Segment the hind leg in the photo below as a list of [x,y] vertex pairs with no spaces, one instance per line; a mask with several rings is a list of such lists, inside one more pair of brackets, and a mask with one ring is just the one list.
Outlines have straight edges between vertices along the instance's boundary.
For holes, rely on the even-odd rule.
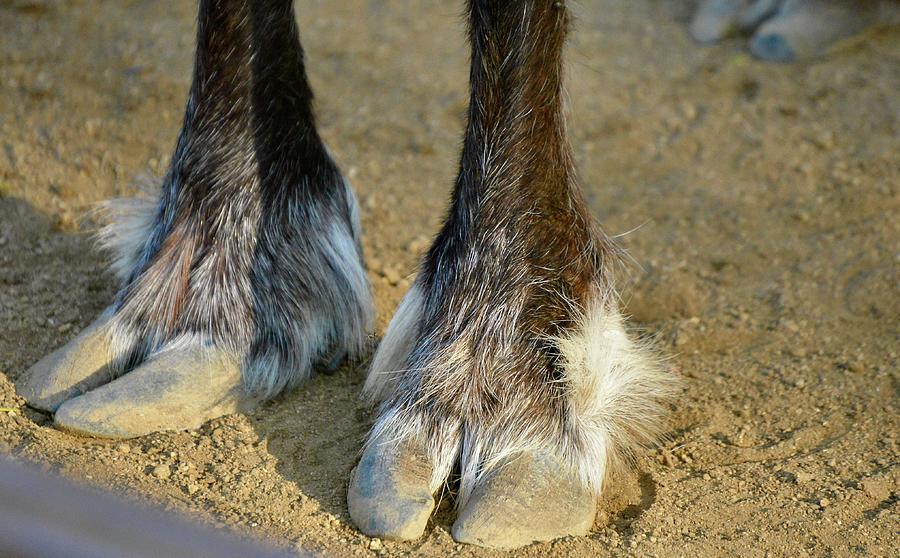
[[472,0],[469,4],[471,49],[470,103],[462,157],[449,216],[421,266],[418,277],[398,309],[373,360],[365,390],[379,405],[379,415],[350,483],[348,501],[351,516],[362,531],[374,536],[405,539],[421,536],[434,505],[433,495],[459,470],[458,516],[452,532],[457,540],[491,547],[510,548],[567,535],[584,534],[593,523],[596,500],[607,472],[643,444],[651,442],[660,425],[661,402],[673,392],[673,379],[626,336],[609,275],[619,251],[593,222],[578,190],[562,112],[562,50],[569,19],[565,3],[557,0]]
[[183,125],[168,172],[158,190],[149,199],[109,204],[113,220],[104,237],[122,284],[115,301],[99,320],[66,345],[33,366],[16,388],[32,406],[54,412],[58,427],[93,436],[128,437],[159,430],[191,428],[211,418],[233,412],[307,379],[315,368],[362,352],[371,315],[368,285],[361,262],[360,231],[354,196],[318,135],[311,107],[312,93],[308,83],[291,0],[202,0],[199,7],[198,38],[193,80]]

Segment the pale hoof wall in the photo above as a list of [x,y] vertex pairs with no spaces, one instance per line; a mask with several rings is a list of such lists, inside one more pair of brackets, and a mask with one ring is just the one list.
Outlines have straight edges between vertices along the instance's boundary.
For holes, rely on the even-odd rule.
[[395,540],[415,540],[423,534],[435,505],[431,483],[432,467],[424,453],[407,446],[398,446],[390,444],[372,444],[365,450],[359,463],[352,473],[348,491],[348,505],[351,518],[360,531],[369,536]]
[[110,438],[129,438],[160,431],[194,429],[211,419],[244,410],[252,403],[244,394],[241,377],[241,361],[237,356],[217,348],[195,346],[163,351],[125,375],[101,387],[63,403],[56,412],[55,425],[61,429],[88,436]]
[[452,530],[453,538],[458,542],[498,549],[513,549],[537,542],[548,541],[567,536],[582,536],[588,533],[593,524],[596,511],[596,497],[575,478],[568,474],[558,462],[551,458],[542,456],[521,455],[504,464],[474,491],[460,511]]
[[110,347],[109,316],[96,320],[65,345],[34,364],[16,384],[16,391],[32,407],[46,411],[53,412],[65,401],[88,391],[110,380],[112,376],[108,368],[110,361]]
[[689,28],[691,36],[699,43],[708,44],[721,40],[737,31],[739,15],[744,8],[744,2],[740,0],[704,0],[699,6]]
[[780,5],[780,0],[754,0],[752,4],[742,11],[738,18],[738,23],[740,28],[745,31],[751,31],[756,28],[762,23],[776,13]]

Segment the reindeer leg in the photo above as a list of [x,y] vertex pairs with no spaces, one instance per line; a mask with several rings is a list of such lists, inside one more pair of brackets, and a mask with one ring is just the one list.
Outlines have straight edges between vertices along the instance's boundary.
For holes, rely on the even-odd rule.
[[448,218],[423,262],[416,281],[401,304],[373,360],[365,391],[380,404],[378,417],[350,483],[348,501],[351,518],[367,535],[411,539],[422,534],[434,504],[433,496],[454,469],[459,470],[458,518],[452,532],[456,539],[485,546],[507,548],[587,531],[593,523],[596,499],[608,471],[643,444],[652,442],[660,427],[664,400],[674,393],[674,379],[626,335],[609,274],[620,253],[593,222],[578,190],[562,112],[562,51],[569,20],[564,2],[553,0],[470,0],[471,98],[460,169]]
[[128,437],[159,430],[190,428],[306,380],[320,363],[345,353],[356,357],[363,349],[371,314],[369,289],[361,263],[359,222],[353,193],[329,155],[316,130],[292,0],[201,0],[194,75],[182,130],[169,169],[155,199],[110,205],[117,220],[105,233],[106,244],[116,253],[115,266],[122,281],[116,301],[106,313],[72,342],[33,366],[17,387],[31,406],[56,412],[57,426],[93,436]]

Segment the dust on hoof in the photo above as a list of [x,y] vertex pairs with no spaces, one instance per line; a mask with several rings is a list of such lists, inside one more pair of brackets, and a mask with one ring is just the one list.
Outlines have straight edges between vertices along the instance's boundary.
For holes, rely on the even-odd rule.
[[746,6],[746,0],[704,0],[699,6],[690,25],[691,36],[698,42],[706,44],[721,40],[737,31],[739,17]]
[[423,451],[410,445],[400,445],[389,443],[373,443],[367,446],[357,467],[353,470],[348,490],[348,506],[351,517],[357,527],[368,536],[397,540],[415,540],[423,534],[435,505],[431,486],[432,466]]
[[788,3],[772,18],[761,25],[750,42],[750,50],[753,55],[764,60],[780,62],[787,62],[819,56],[835,43],[858,33],[877,22],[879,14],[876,2],[857,2],[850,0],[808,0]]
[[110,344],[109,313],[90,325],[65,345],[48,355],[32,366],[16,384],[17,393],[32,407],[46,411],[53,412],[65,401],[97,387],[110,380],[112,375],[108,367],[111,357]]
[[541,455],[520,454],[503,464],[477,488],[464,504],[452,529],[453,538],[459,542],[497,549],[511,549],[542,541],[547,541],[566,536],[581,536],[587,534],[594,523],[597,498],[576,478],[567,472],[561,464],[552,457]]
[[55,414],[55,424],[58,428],[82,435],[109,438],[129,438],[160,431],[196,428],[211,419],[244,410],[252,406],[253,401],[244,394],[241,376],[241,360],[237,355],[214,347],[190,346],[166,350],[155,355],[139,367],[112,382],[62,404]]

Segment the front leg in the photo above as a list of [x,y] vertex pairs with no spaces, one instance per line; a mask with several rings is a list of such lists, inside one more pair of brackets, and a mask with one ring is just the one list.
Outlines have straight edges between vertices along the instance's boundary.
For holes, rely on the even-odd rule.
[[183,126],[170,167],[157,194],[148,200],[111,203],[114,222],[103,238],[115,255],[114,267],[122,280],[117,299],[102,317],[71,342],[34,366],[17,387],[32,406],[55,412],[58,427],[94,436],[129,437],[160,430],[188,428],[275,394],[308,378],[315,368],[363,351],[371,314],[370,295],[361,260],[359,221],[354,196],[317,134],[292,0],[201,0],[194,74]]
[[609,274],[620,251],[592,221],[577,187],[562,111],[561,56],[569,18],[563,2],[556,0],[473,0],[469,3],[472,56],[470,80],[471,98],[461,163],[450,212],[412,287],[401,304],[375,356],[365,390],[380,403],[379,414],[350,485],[348,503],[354,522],[369,535],[406,539],[422,534],[434,504],[433,495],[455,470],[459,470],[458,517],[452,535],[460,541],[503,549],[585,532],[593,525],[596,498],[609,471],[658,434],[665,399],[674,392],[674,378],[627,336]]

